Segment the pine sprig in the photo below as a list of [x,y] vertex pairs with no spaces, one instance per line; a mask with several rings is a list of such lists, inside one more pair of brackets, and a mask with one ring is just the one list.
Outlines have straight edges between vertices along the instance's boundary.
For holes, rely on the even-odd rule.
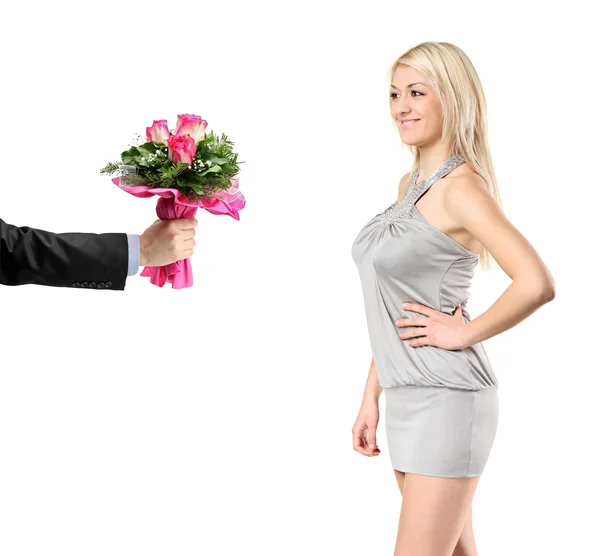
[[108,162],[105,167],[100,170],[100,175],[106,174],[111,175],[116,173],[125,174],[133,168],[129,165],[123,164],[123,162]]

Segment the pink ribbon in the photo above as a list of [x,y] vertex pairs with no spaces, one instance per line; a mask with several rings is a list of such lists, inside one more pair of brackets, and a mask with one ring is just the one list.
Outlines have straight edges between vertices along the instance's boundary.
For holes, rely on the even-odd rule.
[[[245,205],[245,199],[238,188],[239,183],[236,177],[231,179],[232,186],[226,190],[216,192],[212,197],[195,201],[188,200],[179,190],[168,188],[153,188],[141,185],[129,186],[123,184],[127,181],[119,177],[112,179],[113,183],[132,195],[142,198],[150,197],[154,195],[159,196],[156,208],[157,216],[162,220],[185,218],[193,218],[200,207],[213,214],[226,214],[239,221],[239,212]],[[140,275],[146,277],[150,277],[150,283],[162,288],[166,282],[171,283],[173,290],[193,286],[193,275],[190,259],[183,259],[167,265],[158,267],[146,266]]]

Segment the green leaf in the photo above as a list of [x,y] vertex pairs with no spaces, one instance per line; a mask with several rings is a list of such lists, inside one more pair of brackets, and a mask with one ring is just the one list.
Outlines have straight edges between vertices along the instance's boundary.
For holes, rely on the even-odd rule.
[[203,188],[198,184],[192,184],[186,183],[185,185],[195,192],[195,193],[200,194],[203,190]]
[[154,154],[161,149],[160,148],[157,143],[151,142],[147,142],[137,147],[138,152],[143,155],[146,156],[150,154]]
[[203,182],[200,175],[196,172],[188,168],[183,172],[182,172],[181,176],[190,186],[195,185],[202,185]]
[[226,158],[214,156],[209,156],[205,159],[210,161],[214,164],[223,165],[221,164],[226,164],[229,160]]
[[130,164],[138,159],[140,154],[136,147],[132,147],[126,151],[124,151],[121,155],[122,162],[125,164]]
[[214,165],[207,168],[205,169],[199,173],[200,176],[204,176],[209,173],[214,172],[221,172],[222,170],[220,166],[218,165]]

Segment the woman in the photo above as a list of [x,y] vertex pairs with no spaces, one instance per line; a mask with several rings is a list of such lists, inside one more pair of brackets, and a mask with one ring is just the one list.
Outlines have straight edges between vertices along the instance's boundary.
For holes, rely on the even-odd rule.
[[[481,342],[511,328],[554,297],[554,279],[532,246],[505,217],[497,190],[487,139],[485,99],[477,73],[467,56],[453,44],[425,42],[407,51],[391,67],[390,110],[403,142],[414,155],[413,169],[400,180],[397,202],[372,218],[360,231],[352,246],[352,255],[360,274],[373,357],[359,414],[352,430],[354,448],[366,457],[380,454],[376,439],[379,394],[386,392],[386,433],[391,461],[403,499],[394,555],[411,556],[476,555],[471,508],[474,493],[492,447],[498,423],[498,383]],[[490,269],[490,255],[514,281],[489,309],[472,321],[465,306],[473,273],[480,259],[484,268]]]

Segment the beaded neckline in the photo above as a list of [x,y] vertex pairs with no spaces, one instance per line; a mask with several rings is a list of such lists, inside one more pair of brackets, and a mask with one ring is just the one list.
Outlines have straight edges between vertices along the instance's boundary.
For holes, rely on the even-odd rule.
[[394,221],[395,219],[408,213],[414,204],[421,196],[434,182],[443,177],[462,164],[464,160],[459,154],[453,154],[445,160],[430,174],[422,181],[416,184],[418,169],[413,172],[411,176],[404,195],[400,201],[394,203],[384,210],[382,217],[381,222],[382,227]]

